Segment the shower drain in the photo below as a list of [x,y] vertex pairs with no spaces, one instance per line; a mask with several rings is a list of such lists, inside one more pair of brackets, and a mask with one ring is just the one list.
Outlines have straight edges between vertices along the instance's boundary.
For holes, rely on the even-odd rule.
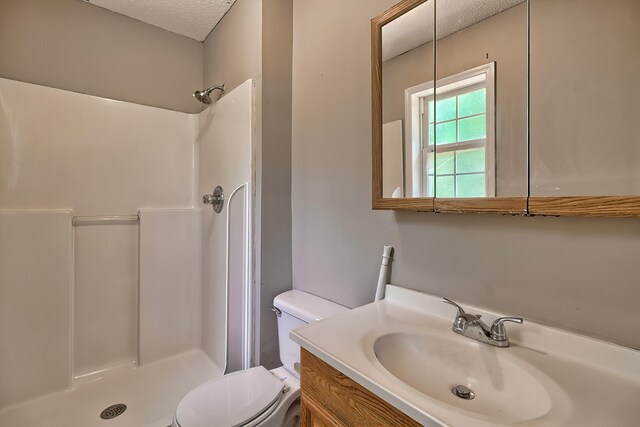
[[108,407],[101,412],[100,417],[100,418],[105,419],[105,420],[114,418],[120,415],[126,411],[127,407],[125,404],[115,404]]

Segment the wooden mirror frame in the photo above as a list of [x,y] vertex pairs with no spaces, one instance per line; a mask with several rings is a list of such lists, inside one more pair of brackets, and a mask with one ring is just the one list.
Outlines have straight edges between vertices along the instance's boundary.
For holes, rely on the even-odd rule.
[[640,196],[563,196],[559,197],[543,196],[529,196],[527,206],[527,213],[532,216],[536,215],[549,216],[589,216],[612,217],[640,217]]
[[403,210],[428,212],[477,213],[491,213],[519,215],[633,217],[640,216],[640,196],[572,196],[550,197],[529,196],[517,197],[459,198],[383,198],[382,178],[382,27],[397,18],[429,0],[403,0],[371,20],[372,82],[372,210]]

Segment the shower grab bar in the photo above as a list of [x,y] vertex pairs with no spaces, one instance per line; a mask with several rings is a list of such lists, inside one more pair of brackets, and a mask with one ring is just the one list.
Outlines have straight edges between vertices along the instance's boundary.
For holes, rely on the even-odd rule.
[[140,220],[139,214],[134,215],[122,215],[100,216],[72,216],[72,226],[93,225],[121,224],[136,223]]

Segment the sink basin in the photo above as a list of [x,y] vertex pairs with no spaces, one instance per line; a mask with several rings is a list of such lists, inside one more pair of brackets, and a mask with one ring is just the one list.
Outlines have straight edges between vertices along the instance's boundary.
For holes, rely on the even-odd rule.
[[[540,374],[531,366],[511,356],[508,349],[497,348],[454,335],[450,337],[437,335],[401,333],[390,333],[377,338],[374,343],[374,352],[382,367],[403,383],[432,398],[461,410],[470,412],[472,416],[499,423],[515,424],[532,420],[544,416],[551,408],[550,394],[538,378]],[[454,394],[452,389],[460,385],[469,389],[476,395],[473,399],[467,400]]]

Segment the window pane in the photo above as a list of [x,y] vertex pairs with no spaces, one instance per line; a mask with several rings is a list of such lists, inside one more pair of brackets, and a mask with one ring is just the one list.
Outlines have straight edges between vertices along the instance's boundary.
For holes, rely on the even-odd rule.
[[458,98],[458,117],[463,117],[473,115],[486,113],[486,89],[483,88],[478,90],[461,95]]
[[[436,104],[436,122],[439,122],[456,119],[456,96],[444,99],[439,99]],[[440,98],[440,96],[437,97]]]
[[434,125],[430,123],[429,128],[428,145],[433,145],[434,143]]
[[457,182],[457,197],[486,197],[485,182],[485,175],[483,172],[482,174],[460,175],[456,176]]
[[434,101],[428,101],[428,123],[433,123],[434,121]]
[[448,144],[457,142],[456,139],[456,121],[446,122],[447,123],[436,124],[436,145]]
[[484,115],[458,120],[458,142],[464,141],[480,139],[486,138],[486,115],[482,114]]
[[455,187],[454,176],[436,176],[436,197],[452,198],[455,197]]
[[454,152],[447,152],[443,153],[436,153],[436,175],[450,174],[454,173]]
[[[453,163],[455,158],[453,151],[446,153],[439,153],[435,156],[436,158],[436,162],[435,166],[437,175],[452,175],[454,172]],[[433,175],[433,161],[434,153],[427,153],[427,175]]]
[[435,153],[430,151],[427,155],[426,166],[426,170],[428,175],[433,175],[434,173],[434,163]]
[[485,147],[466,150],[460,150],[456,152],[456,169],[457,173],[485,172],[486,163],[485,162]]
[[427,189],[426,187],[427,194],[424,196],[429,197],[434,197],[434,176],[432,175],[427,177]]

